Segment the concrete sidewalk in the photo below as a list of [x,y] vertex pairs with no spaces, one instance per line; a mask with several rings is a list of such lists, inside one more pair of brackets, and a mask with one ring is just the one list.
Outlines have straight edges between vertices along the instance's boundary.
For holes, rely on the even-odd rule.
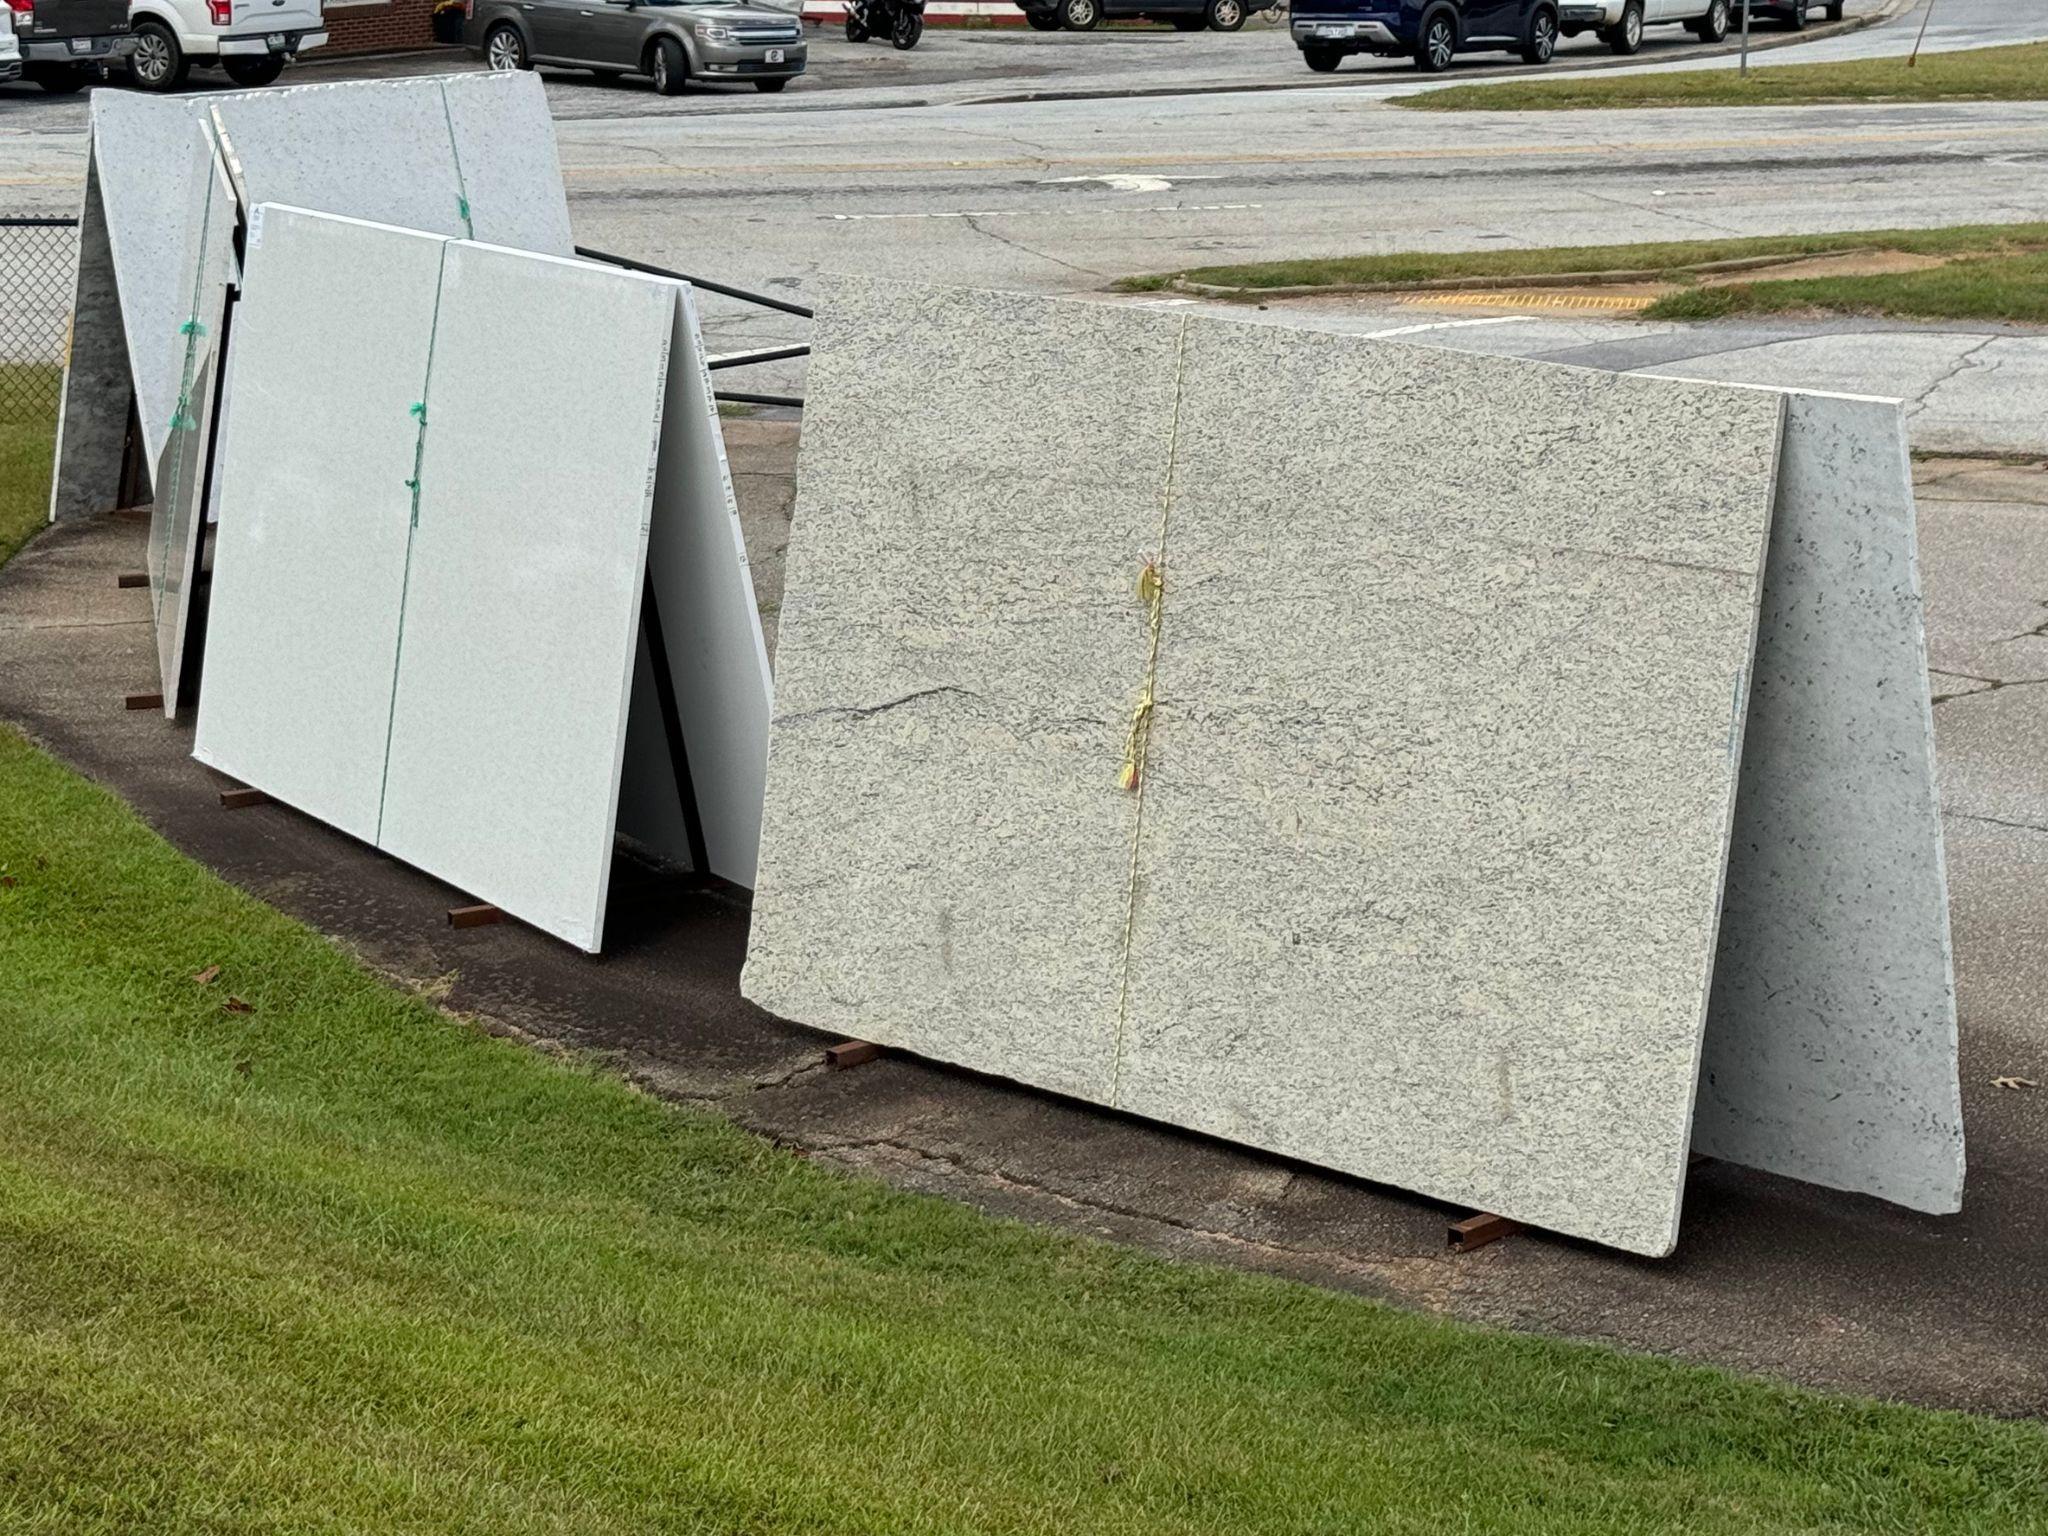
[[[2048,592],[2048,470],[1956,461],[1922,465],[1922,530],[1954,909],[1971,1173],[1964,1214],[1939,1220],[1717,1164],[1694,1174],[1679,1254],[1659,1263],[1527,1233],[1462,1258],[1444,1250],[1446,1210],[1429,1202],[935,1066],[894,1058],[844,1074],[824,1069],[821,1038],[755,1010],[736,991],[748,916],[739,904],[643,878],[615,898],[608,955],[594,960],[515,925],[453,932],[442,919],[457,894],[283,807],[221,811],[215,777],[189,759],[190,725],[121,709],[122,693],[155,685],[146,594],[115,589],[115,574],[141,566],[145,524],[129,516],[86,520],[42,534],[0,574],[0,716],[127,799],[174,844],[254,893],[335,936],[373,965],[490,1029],[597,1052],[655,1092],[711,1108],[810,1156],[999,1212],[1189,1257],[1277,1272],[1472,1321],[1592,1339],[1832,1387],[2011,1414],[2048,1414],[2048,1227],[2038,1218],[2048,1186],[2048,1092],[1996,1088],[1996,1077],[2048,1077]],[[791,499],[794,424],[737,420],[729,434],[765,611],[774,613]]]

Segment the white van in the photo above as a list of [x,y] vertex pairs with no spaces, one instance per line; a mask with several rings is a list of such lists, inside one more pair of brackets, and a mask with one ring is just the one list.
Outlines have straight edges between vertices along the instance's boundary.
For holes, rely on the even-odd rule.
[[138,89],[161,92],[179,89],[194,64],[220,67],[240,86],[262,86],[277,79],[284,66],[302,51],[325,44],[320,0],[131,0],[129,11],[134,47],[126,62],[130,81]]
[[1639,50],[1647,25],[1686,24],[1702,42],[1715,43],[1724,40],[1730,31],[1734,0],[1559,0],[1559,29],[1566,38],[1592,30],[1618,54],[1631,55]]

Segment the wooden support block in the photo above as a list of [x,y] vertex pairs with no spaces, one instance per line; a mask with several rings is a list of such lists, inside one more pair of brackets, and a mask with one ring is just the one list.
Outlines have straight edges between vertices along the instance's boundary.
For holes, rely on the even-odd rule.
[[503,920],[505,914],[499,907],[489,904],[477,904],[450,908],[447,912],[448,925],[455,928],[471,928],[494,924]]
[[883,1050],[882,1046],[869,1042],[848,1040],[827,1048],[825,1057],[828,1067],[834,1070],[843,1070],[871,1062],[881,1057]]
[[1469,1252],[1522,1230],[1525,1224],[1489,1213],[1480,1213],[1450,1224],[1448,1231],[1449,1245],[1454,1252]]
[[159,692],[144,692],[125,695],[124,706],[128,711],[160,710],[164,704],[163,695]]
[[220,806],[225,809],[240,809],[273,803],[271,796],[259,789],[246,787],[221,790],[219,797]]
[[148,585],[148,578],[146,573],[140,572],[127,572],[118,574],[116,584],[118,589],[130,589],[143,588]]

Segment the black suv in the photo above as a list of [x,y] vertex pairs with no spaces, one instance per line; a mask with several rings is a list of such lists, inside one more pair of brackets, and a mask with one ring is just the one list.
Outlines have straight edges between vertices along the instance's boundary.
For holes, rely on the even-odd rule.
[[26,5],[9,0],[26,78],[57,94],[75,91],[96,76],[103,76],[107,64],[126,58],[133,50],[127,0],[30,0]]
[[1560,29],[1555,0],[1294,0],[1290,31],[1308,66],[1319,73],[1335,70],[1344,57],[1359,53],[1411,58],[1425,72],[1445,71],[1460,52],[1498,50],[1517,52],[1530,64],[1546,63],[1554,54]]

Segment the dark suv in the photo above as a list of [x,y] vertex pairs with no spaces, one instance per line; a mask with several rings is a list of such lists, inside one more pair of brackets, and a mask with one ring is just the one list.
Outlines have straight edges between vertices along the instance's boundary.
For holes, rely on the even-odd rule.
[[1065,29],[1076,31],[1091,31],[1104,20],[1137,19],[1169,23],[1175,30],[1233,32],[1242,27],[1249,13],[1267,4],[1269,0],[1015,0],[1031,29],[1045,31]]
[[1291,23],[1292,36],[1311,70],[1333,72],[1348,55],[1366,53],[1388,57],[1412,57],[1421,70],[1437,73],[1448,68],[1457,52],[1497,50],[1518,52],[1530,64],[1546,63],[1554,54],[1559,32],[1555,0],[1295,0]]
[[51,93],[69,93],[102,75],[108,64],[127,58],[135,46],[129,23],[127,0],[8,0],[14,29],[19,42],[25,76]]

